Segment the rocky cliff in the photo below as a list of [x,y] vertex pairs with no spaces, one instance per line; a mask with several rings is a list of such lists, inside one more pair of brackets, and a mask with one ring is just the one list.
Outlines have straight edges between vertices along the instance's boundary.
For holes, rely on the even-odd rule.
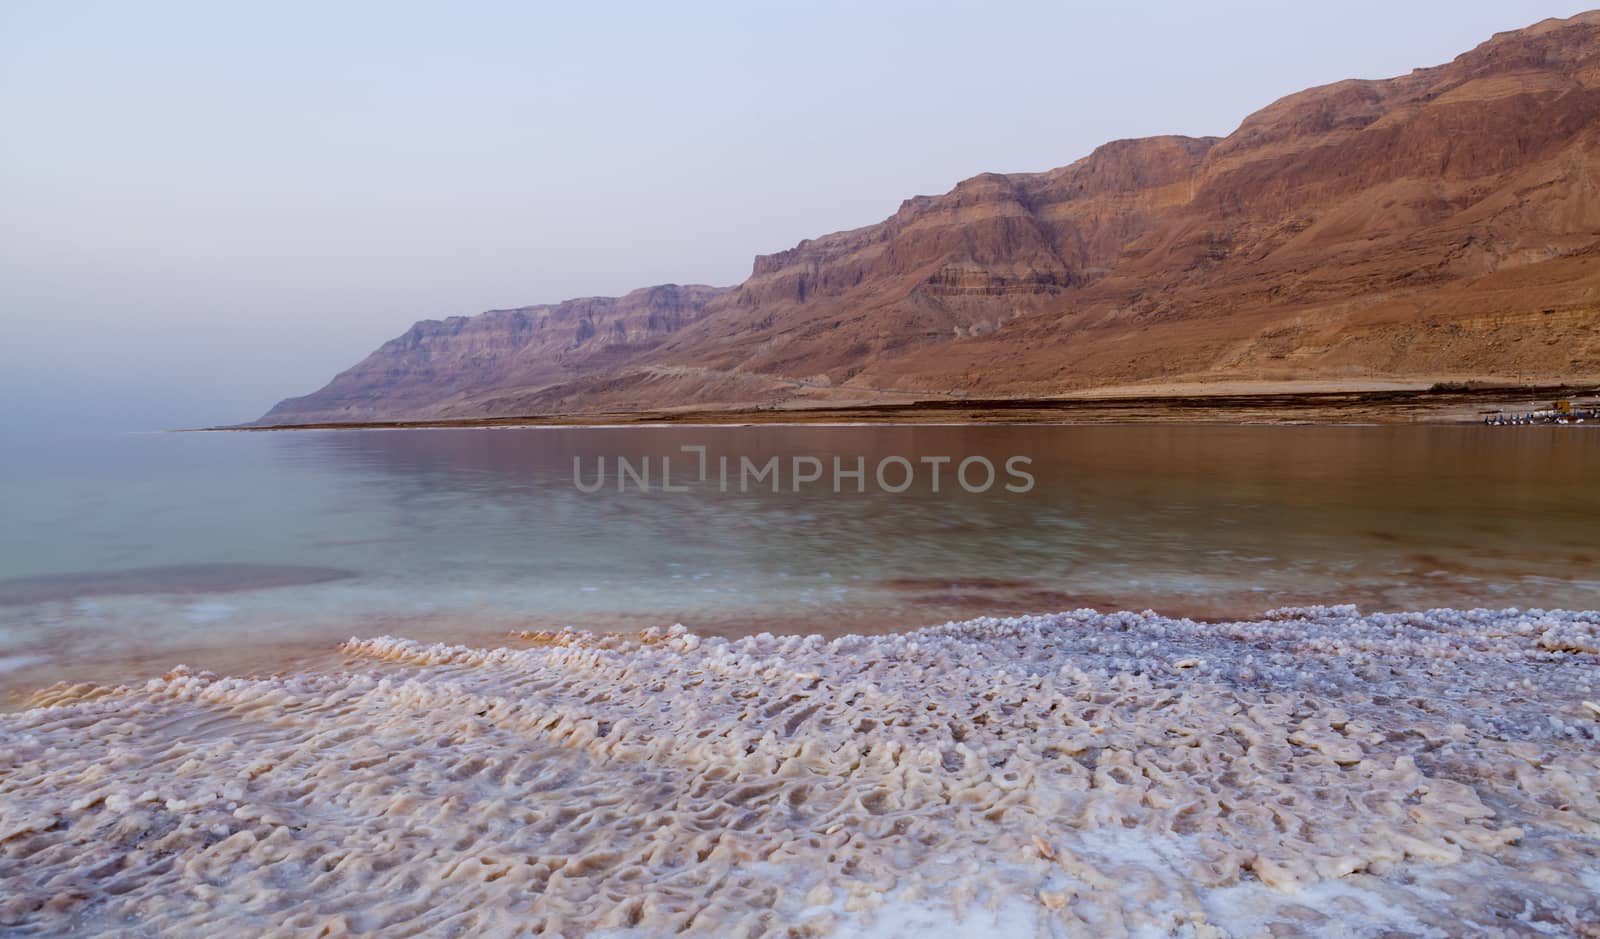
[[1255,113],[1225,138],[1161,137],[1108,143],[1076,163],[1040,174],[980,175],[937,197],[917,196],[878,225],[817,238],[755,261],[750,279],[732,289],[654,287],[617,300],[596,299],[420,324],[315,394],[281,403],[264,422],[520,414],[681,406],[879,399],[890,395],[1036,395],[1143,382],[1315,379],[1361,380],[1487,376],[1571,379],[1600,377],[1600,12],[1501,34],[1449,63],[1388,80],[1342,82],[1293,94]]
[[596,297],[419,322],[313,394],[280,402],[257,423],[347,422],[430,416],[459,407],[477,395],[508,389],[539,388],[606,371],[658,348],[667,337],[695,321],[724,289],[699,285],[663,285],[633,291],[620,298]]

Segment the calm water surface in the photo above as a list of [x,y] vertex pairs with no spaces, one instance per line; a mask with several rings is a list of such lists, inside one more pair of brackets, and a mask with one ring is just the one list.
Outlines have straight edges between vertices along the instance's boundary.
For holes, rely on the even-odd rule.
[[[106,680],[158,674],[176,663],[245,669],[327,654],[342,637],[388,633],[431,639],[497,640],[509,630],[555,628],[630,629],[679,621],[707,633],[883,631],[987,613],[1128,607],[1204,617],[1240,616],[1287,604],[1351,602],[1372,610],[1449,606],[1600,608],[1600,427],[1061,426],[1057,427],[568,428],[132,435],[97,439],[11,439],[0,456],[0,686],[14,691],[64,678]],[[882,457],[1030,457],[1033,491],[1007,492],[965,493],[946,471],[935,494],[926,467],[906,493],[882,492],[870,476]],[[716,456],[781,459],[783,490],[720,491]],[[654,492],[616,491],[615,459],[652,460]],[[868,466],[867,493],[831,491],[832,457]],[[789,469],[795,456],[817,456],[826,475],[793,493]],[[611,475],[603,492],[583,493],[572,481],[575,455],[589,483],[601,458]],[[707,447],[712,478],[699,484],[684,444]],[[660,458],[669,455],[686,492],[659,491]]]

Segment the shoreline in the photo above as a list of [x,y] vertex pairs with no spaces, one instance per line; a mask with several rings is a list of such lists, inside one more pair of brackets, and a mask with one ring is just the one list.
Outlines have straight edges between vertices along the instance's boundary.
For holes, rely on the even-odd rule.
[[89,935],[124,930],[130,916],[157,933],[191,928],[395,931],[407,929],[642,934],[798,929],[800,935],[912,935],[938,923],[1022,935],[1134,933],[1207,937],[1309,932],[1479,934],[1493,929],[1581,934],[1600,918],[1600,800],[1589,783],[1600,770],[1600,612],[1448,610],[1378,614],[1327,606],[1273,610],[1252,621],[1202,623],[1145,613],[988,617],[887,636],[714,638],[675,628],[625,638],[572,631],[528,635],[526,648],[478,648],[383,638],[346,643],[347,668],[244,680],[180,669],[134,688],[63,690],[50,707],[0,716],[0,739],[13,768],[0,782],[0,871],[18,888],[0,904],[0,924]]
[[[1422,608],[1381,590],[1299,591],[1268,595],[1237,592],[1181,601],[1172,594],[1073,593],[1044,589],[1025,581],[936,578],[895,583],[902,593],[897,603],[762,615],[740,610],[707,613],[620,611],[532,615],[451,613],[425,616],[379,615],[322,621],[308,620],[292,635],[219,644],[193,642],[131,649],[110,641],[21,645],[0,654],[0,716],[26,710],[36,701],[65,689],[136,687],[180,669],[258,680],[294,674],[335,672],[348,663],[341,651],[345,644],[395,636],[422,643],[518,650],[554,634],[575,630],[607,641],[630,642],[651,631],[682,626],[703,639],[734,642],[761,635],[790,639],[903,636],[971,621],[1086,614],[1150,616],[1207,626],[1263,621],[1276,609],[1345,606],[1373,615],[1397,615]],[[1434,604],[1453,609],[1521,610],[1502,597],[1458,594]]]
[[1529,386],[1493,385],[1434,390],[1436,386],[1290,390],[1271,384],[1258,390],[1196,386],[1187,393],[1128,393],[1122,388],[1046,398],[925,399],[904,403],[882,401],[850,404],[667,409],[486,417],[232,425],[189,429],[182,432],[443,428],[758,425],[1006,425],[1107,423],[1432,424],[1478,424],[1492,411],[1522,407],[1560,397],[1592,397],[1600,393],[1600,385],[1582,383]]

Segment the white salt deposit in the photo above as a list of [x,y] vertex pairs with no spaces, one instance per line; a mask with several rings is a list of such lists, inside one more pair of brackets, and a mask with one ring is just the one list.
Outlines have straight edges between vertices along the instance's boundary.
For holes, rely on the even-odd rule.
[[521,637],[530,648],[481,650],[388,639],[349,642],[350,672],[248,680],[178,671],[138,688],[57,687],[37,696],[38,708],[0,718],[0,927],[28,934],[411,935],[1011,936],[1600,935],[1600,722],[1584,702],[1600,699],[1600,613],[1441,610],[1372,616],[1336,607],[1274,611],[1257,621],[1209,624],[1145,614],[1073,614],[973,621],[885,637],[712,639],[677,628],[629,638],[571,632]]

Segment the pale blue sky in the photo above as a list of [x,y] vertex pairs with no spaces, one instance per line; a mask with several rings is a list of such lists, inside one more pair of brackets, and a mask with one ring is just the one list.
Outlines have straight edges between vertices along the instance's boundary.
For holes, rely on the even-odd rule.
[[1347,77],[1385,77],[1445,61],[1497,32],[1584,9],[1565,2],[1097,3],[536,4],[532,3],[69,3],[8,0],[0,6],[0,382],[1,420],[77,419],[113,427],[157,427],[252,420],[280,397],[307,392],[416,320],[674,282],[738,283],[755,254],[886,217],[910,194],[941,192],[978,171],[1039,171],[1075,160],[1108,139],[1163,133],[1226,134],[1249,112],[1288,92]]

